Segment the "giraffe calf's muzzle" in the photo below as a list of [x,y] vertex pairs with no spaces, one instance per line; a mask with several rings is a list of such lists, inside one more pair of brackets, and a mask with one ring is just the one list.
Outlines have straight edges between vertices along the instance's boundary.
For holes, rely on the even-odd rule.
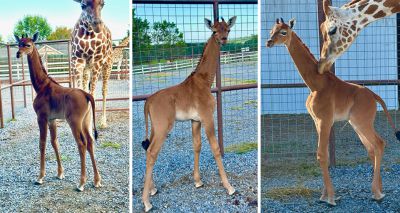
[[272,40],[268,40],[266,44],[267,47],[270,48],[274,46],[274,42]]

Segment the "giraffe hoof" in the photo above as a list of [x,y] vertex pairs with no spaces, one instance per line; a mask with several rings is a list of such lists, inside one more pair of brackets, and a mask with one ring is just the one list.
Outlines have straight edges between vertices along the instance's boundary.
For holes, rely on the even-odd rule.
[[106,118],[102,117],[100,122],[100,126],[98,126],[102,129],[107,128],[108,124],[107,126]]
[[146,205],[145,203],[145,212],[148,212],[154,207],[150,204]]
[[99,182],[98,182],[94,184],[94,187],[97,188],[101,188],[102,186],[103,185]]
[[228,188],[228,193],[229,195],[233,195],[236,191],[232,186],[229,190]]
[[84,185],[80,185],[82,186],[77,186],[76,190],[79,192],[83,192],[84,190]]
[[373,200],[377,201],[381,201],[385,196],[386,195],[382,193],[378,193],[378,196],[374,195],[372,197]]
[[195,182],[195,187],[198,188],[202,187],[204,185],[202,181],[197,181],[199,182]]
[[155,188],[151,190],[150,193],[151,196],[153,196],[159,191]]
[[43,182],[43,178],[38,179],[37,182],[36,180],[34,184],[37,185],[42,185],[44,181]]
[[57,175],[57,178],[60,180],[64,179],[65,177],[64,173],[60,173],[62,174]]

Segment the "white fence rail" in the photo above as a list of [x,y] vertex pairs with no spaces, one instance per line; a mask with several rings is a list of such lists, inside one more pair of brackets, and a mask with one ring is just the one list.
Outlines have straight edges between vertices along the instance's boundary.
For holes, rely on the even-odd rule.
[[[48,72],[53,76],[62,77],[68,77],[69,75],[69,60],[64,60],[66,61],[58,62],[44,63]],[[22,79],[22,64],[18,62],[18,63],[13,62],[11,66],[12,68],[13,78],[16,79]],[[3,64],[1,65],[0,66],[0,80],[8,80],[9,78],[9,68],[8,64]],[[115,72],[120,71],[120,67],[118,66],[118,62],[113,63],[112,71],[110,72]],[[29,68],[27,63],[25,59],[23,67],[24,67],[25,71],[25,72],[29,72]],[[26,78],[29,79],[29,75],[25,75]],[[129,67],[130,61],[130,60],[127,61]],[[59,70],[63,70],[64,71],[59,71]],[[54,71],[57,70],[57,72]]]
[[[134,65],[132,74],[142,74],[158,72],[163,72],[170,71],[187,68],[194,68],[197,64],[200,58],[192,58],[194,59],[190,59],[172,62],[153,64],[155,65]],[[231,54],[227,53],[228,54],[222,54],[221,57],[221,63],[224,64],[243,62],[253,61],[257,61],[258,52],[256,51],[247,52],[243,52]]]

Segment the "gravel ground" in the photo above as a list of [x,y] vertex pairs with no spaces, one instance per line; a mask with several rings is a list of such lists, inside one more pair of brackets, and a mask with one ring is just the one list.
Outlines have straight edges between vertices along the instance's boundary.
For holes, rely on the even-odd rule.
[[[383,192],[387,195],[381,202],[377,202],[371,199],[372,194],[371,190],[372,174],[372,168],[371,164],[362,164],[355,166],[342,166],[330,169],[331,176],[335,189],[336,195],[341,197],[336,207],[331,207],[324,203],[319,202],[320,193],[323,185],[321,175],[302,177],[291,175],[284,176],[262,177],[262,212],[400,212],[400,189],[399,185],[400,165],[385,165],[382,171],[383,185]],[[297,196],[289,196],[284,199],[272,199],[265,195],[270,189],[285,187],[294,187],[299,185],[304,186],[312,191],[311,197]]]
[[[0,212],[24,212],[28,211],[45,212],[128,212],[129,206],[129,114],[125,112],[108,112],[108,128],[99,130],[99,138],[96,144],[96,159],[102,178],[102,188],[95,189],[93,185],[93,173],[90,159],[87,153],[87,169],[88,181],[84,192],[80,193],[75,190],[80,176],[80,161],[77,147],[69,128],[67,122],[59,122],[58,135],[63,164],[65,171],[65,180],[55,179],[57,167],[54,152],[48,137],[46,152],[46,175],[45,182],[42,186],[33,185],[39,173],[39,151],[38,144],[39,132],[36,122],[36,116],[31,107],[19,111],[17,121],[9,122],[4,129],[0,129],[0,195],[1,199]],[[101,147],[104,142],[111,142],[119,144],[120,148]]]
[[[257,212],[257,151],[255,150],[244,154],[226,153],[223,159],[224,166],[229,180],[238,193],[230,197],[222,185],[216,164],[203,130],[202,135],[202,148],[200,156],[200,172],[204,186],[198,189],[195,188],[192,175],[194,158],[191,133],[191,123],[187,122],[177,122],[167,138],[159,155],[154,170],[154,179],[158,192],[155,196],[149,197],[155,212]],[[257,142],[257,89],[223,92],[224,140],[224,147],[245,142]],[[133,102],[133,212],[141,212],[145,208],[141,200],[144,181],[145,165],[145,152],[141,146],[145,131],[143,112],[144,102]],[[165,76],[152,74],[146,75],[133,75],[133,91],[134,95],[148,94],[163,88],[176,84],[186,77],[193,69],[174,72]],[[226,84],[235,84],[247,79],[257,79],[257,65],[255,63],[242,67],[224,65],[222,74]],[[243,74],[238,71],[247,70]]]
[[[319,165],[316,159],[316,148],[317,136],[314,125],[310,116],[305,114],[262,115],[262,132],[263,156],[261,185],[262,201],[262,211],[267,212],[400,212],[400,185],[399,181],[400,169],[400,142],[394,137],[394,133],[382,112],[378,112],[375,121],[375,128],[387,143],[385,150],[382,166],[383,192],[387,195],[380,204],[371,199],[372,166],[369,162],[367,153],[351,126],[345,122],[339,122],[334,125],[336,149],[336,167],[330,169],[330,173],[337,195],[342,197],[335,207],[329,207],[325,204],[318,202],[323,184]],[[270,194],[278,189],[298,189],[300,186],[305,187],[312,192],[310,197],[291,194],[279,198]],[[389,111],[395,121],[399,118],[400,112],[396,111]]]

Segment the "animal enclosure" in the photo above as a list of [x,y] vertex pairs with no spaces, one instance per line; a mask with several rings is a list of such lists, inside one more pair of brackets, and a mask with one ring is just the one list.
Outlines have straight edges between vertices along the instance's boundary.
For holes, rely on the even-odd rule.
[[[205,27],[204,18],[213,20],[215,12],[227,20],[234,15],[239,16],[228,38],[228,43],[221,48],[220,73],[212,89],[218,101],[215,124],[218,128],[219,140],[222,151],[222,140],[228,144],[232,143],[257,141],[257,24],[257,8],[256,1],[247,4],[239,1],[225,2],[219,5],[213,15],[213,4],[193,4],[189,1],[178,4],[157,4],[157,2],[151,4],[139,3],[133,3],[134,17],[137,21],[137,26],[132,33],[139,38],[133,45],[133,71],[132,75],[133,95],[133,124],[134,134],[133,139],[135,144],[139,143],[144,137],[144,121],[143,112],[144,100],[153,93],[159,90],[182,82],[195,68],[201,55],[204,45],[211,34],[210,30]],[[178,31],[176,38],[161,42],[155,39],[144,45],[145,37],[141,28],[139,31],[139,24],[148,25],[147,31],[150,36],[154,37],[158,25],[164,22],[174,26],[170,29]],[[170,138],[178,138],[184,141],[191,141],[191,131],[190,122],[177,122]]]
[[[35,94],[30,82],[29,69],[25,56],[20,59],[15,58],[18,47],[14,44],[0,44],[0,124],[1,128],[18,118],[18,113],[22,108],[31,107]],[[55,41],[37,42],[36,46],[41,56],[44,67],[48,70],[49,75],[55,79],[62,85],[68,87],[75,87],[75,80],[76,76],[72,73],[71,68],[70,59],[71,45],[69,40],[63,40],[61,41]],[[107,110],[111,111],[128,110],[129,94],[129,72],[130,66],[128,46],[118,46],[119,41],[115,41],[114,48],[123,48],[122,57],[115,61],[112,69],[111,74],[107,99]],[[97,111],[101,110],[101,89],[102,85],[100,81],[97,87],[95,97],[97,104]],[[98,80],[101,81],[101,74]]]
[[[261,58],[262,110],[261,126],[262,150],[262,160],[265,165],[274,167],[284,164],[298,165],[316,161],[317,136],[313,120],[306,110],[305,104],[309,91],[300,76],[287,50],[284,46],[267,49],[265,44],[269,37],[269,32],[274,24],[276,19],[281,17],[286,21],[294,17],[297,21],[294,30],[318,60],[320,55],[321,39],[319,26],[324,16],[322,9],[322,1],[304,0],[291,4],[287,1],[267,0],[261,0],[261,45],[262,53]],[[339,78],[362,85],[367,87],[383,98],[398,128],[399,106],[399,82],[400,70],[399,66],[400,16],[393,15],[382,20],[372,23],[361,32],[356,41],[336,62],[333,70]],[[366,151],[350,124],[344,121],[335,123],[331,136],[330,155],[331,165],[345,165],[351,162],[369,162]],[[400,158],[397,154],[400,150],[393,131],[384,115],[381,107],[378,103],[378,110],[375,122],[375,128],[387,143],[383,162],[399,162]],[[333,0],[332,5],[338,7],[348,2],[347,0]]]

